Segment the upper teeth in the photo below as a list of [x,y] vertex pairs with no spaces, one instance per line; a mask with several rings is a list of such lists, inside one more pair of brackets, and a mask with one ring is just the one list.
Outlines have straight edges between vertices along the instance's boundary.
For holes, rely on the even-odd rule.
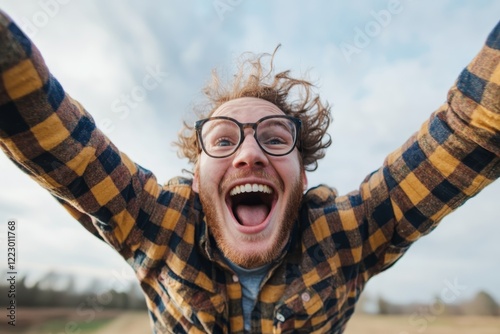
[[240,185],[235,187],[230,191],[230,195],[232,196],[237,195],[243,193],[255,192],[259,192],[268,193],[268,194],[272,193],[272,189],[269,186],[260,184],[243,184],[245,185]]

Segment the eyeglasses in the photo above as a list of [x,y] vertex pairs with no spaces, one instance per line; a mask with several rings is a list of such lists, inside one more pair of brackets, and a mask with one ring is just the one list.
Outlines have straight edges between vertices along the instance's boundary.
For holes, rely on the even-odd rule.
[[291,116],[281,115],[265,116],[254,123],[241,123],[234,119],[229,117],[219,116],[200,120],[195,123],[195,128],[199,141],[204,152],[209,156],[215,158],[222,158],[230,156],[239,148],[245,137],[244,129],[251,128],[254,130],[254,137],[260,148],[266,153],[273,156],[283,156],[288,154],[295,148],[301,125],[301,120]]

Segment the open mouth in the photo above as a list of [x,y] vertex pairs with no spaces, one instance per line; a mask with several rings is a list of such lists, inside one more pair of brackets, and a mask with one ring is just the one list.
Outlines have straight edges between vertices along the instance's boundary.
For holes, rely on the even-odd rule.
[[253,183],[255,184],[248,183],[243,185],[239,185],[232,188],[227,199],[228,208],[232,211],[233,216],[240,225],[250,227],[260,225],[264,223],[272,210],[275,202],[275,197],[273,189],[266,185]]

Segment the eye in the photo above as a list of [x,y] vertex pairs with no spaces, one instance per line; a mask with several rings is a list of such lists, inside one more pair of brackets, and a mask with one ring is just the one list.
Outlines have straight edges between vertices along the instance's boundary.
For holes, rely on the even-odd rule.
[[230,150],[234,149],[235,146],[238,145],[240,133],[239,128],[234,122],[226,120],[215,119],[208,122],[205,125],[202,130],[202,139],[206,149],[212,154],[226,154]]
[[219,147],[226,147],[235,145],[235,143],[230,140],[232,139],[226,138],[218,138],[214,143],[214,145],[212,146]]
[[277,137],[272,137],[274,138],[269,138],[262,144],[267,145],[281,145],[286,144],[286,141],[281,138]]
[[262,145],[270,147],[273,146],[289,146],[293,144],[293,139],[292,134],[282,127],[271,127],[265,129],[259,133],[259,141]]
[[293,146],[294,140],[294,124],[287,119],[279,118],[270,118],[259,124],[258,133],[258,139],[261,144],[266,147],[274,153],[279,153],[279,151],[284,150],[289,147]]

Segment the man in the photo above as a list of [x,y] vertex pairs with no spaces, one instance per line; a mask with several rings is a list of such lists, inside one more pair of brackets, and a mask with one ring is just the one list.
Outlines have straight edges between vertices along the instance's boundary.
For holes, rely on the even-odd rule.
[[[114,247],[134,268],[145,294],[155,333],[287,333],[291,332],[341,333],[367,280],[396,262],[416,239],[432,230],[443,217],[476,194],[500,175],[500,75],[500,25],[495,28],[482,51],[463,73],[450,91],[447,103],[438,109],[416,134],[399,149],[389,155],[383,166],[365,179],[358,190],[341,197],[325,185],[307,190],[306,169],[313,170],[330,142],[323,137],[330,122],[329,107],[314,95],[308,82],[293,78],[286,72],[275,74],[264,66],[265,56],[245,62],[228,87],[221,86],[218,77],[205,89],[211,105],[204,117],[180,136],[179,145],[183,154],[194,164],[194,179],[174,178],[161,187],[151,172],[135,164],[115,147],[96,127],[91,117],[80,104],[69,97],[46,67],[38,51],[9,18],[2,14],[0,18],[0,136],[2,149],[19,167],[52,193],[87,229]],[[303,92],[301,101],[294,100],[296,87]]]

